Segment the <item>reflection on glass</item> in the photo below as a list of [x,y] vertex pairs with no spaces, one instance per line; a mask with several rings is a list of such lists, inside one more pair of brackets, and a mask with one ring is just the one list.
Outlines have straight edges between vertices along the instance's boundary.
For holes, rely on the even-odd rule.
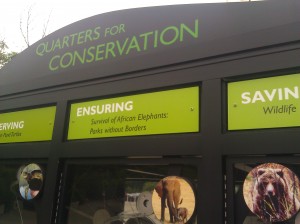
[[[297,224],[295,220],[295,215],[299,209],[299,178],[295,175],[300,173],[300,168],[299,164],[286,164],[282,165],[273,163],[258,164],[252,163],[236,163],[234,166],[234,183],[235,201],[234,205],[235,223],[250,224],[254,223],[260,224],[264,223]],[[288,200],[287,196],[292,199],[292,201]],[[282,202],[281,197],[285,198]],[[284,205],[286,209],[282,209]],[[259,212],[258,208],[263,212]],[[280,187],[284,185],[284,188]]]
[[1,164],[0,167],[0,224],[37,224],[37,209],[35,205],[32,200],[30,201],[23,200],[20,194],[19,189],[19,180],[21,172],[25,167],[20,164],[13,164],[15,165],[9,164]]
[[23,199],[28,200],[30,200],[36,197],[39,193],[42,187],[43,181],[43,176],[41,168],[36,164],[30,164],[23,168],[23,169],[20,175],[19,180],[19,190],[21,195]]
[[[168,166],[151,166],[141,165],[137,166],[131,165],[125,166],[75,165],[68,166],[68,185],[66,190],[67,196],[65,197],[66,201],[64,212],[61,223],[76,224],[131,224],[140,223],[150,224],[161,223],[156,217],[153,211],[152,204],[152,196],[155,186],[161,179],[165,177],[169,170]],[[196,186],[197,180],[197,167],[178,165],[181,170],[180,175],[184,176],[192,180],[192,184]],[[191,219],[188,223],[196,223],[195,219]]]

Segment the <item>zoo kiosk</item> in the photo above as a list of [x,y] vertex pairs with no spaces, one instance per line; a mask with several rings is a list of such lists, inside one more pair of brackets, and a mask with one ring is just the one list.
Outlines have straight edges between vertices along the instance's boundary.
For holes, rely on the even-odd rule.
[[262,2],[201,4],[153,7],[124,10],[97,15],[77,22],[52,33],[22,52],[0,70],[0,223],[64,224],[145,223],[199,223],[203,224],[300,223],[299,211],[300,207],[300,141],[300,90],[300,2],[295,0],[276,1]]

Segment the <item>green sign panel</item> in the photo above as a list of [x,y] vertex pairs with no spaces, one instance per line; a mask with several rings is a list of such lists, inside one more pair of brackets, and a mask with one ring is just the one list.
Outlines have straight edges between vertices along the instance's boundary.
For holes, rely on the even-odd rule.
[[55,115],[56,107],[52,106],[50,107],[35,109],[27,110],[15,112],[7,113],[0,114],[0,143],[12,143],[23,142],[46,141],[51,140],[53,131]]
[[280,76],[246,81],[234,82],[228,84],[228,130],[259,129],[268,128],[291,127],[300,126],[300,101],[299,96],[300,74],[294,74],[292,75]]
[[92,101],[81,103],[72,104],[71,107],[68,140],[109,137],[146,135],[159,134],[197,132],[199,131],[199,87],[190,87],[181,89],[142,94],[109,99]]

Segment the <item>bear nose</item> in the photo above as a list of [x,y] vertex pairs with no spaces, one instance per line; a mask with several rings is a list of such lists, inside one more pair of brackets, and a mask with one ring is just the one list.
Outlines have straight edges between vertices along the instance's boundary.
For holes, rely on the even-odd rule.
[[268,195],[270,196],[274,196],[274,188],[272,184],[268,184],[266,190]]

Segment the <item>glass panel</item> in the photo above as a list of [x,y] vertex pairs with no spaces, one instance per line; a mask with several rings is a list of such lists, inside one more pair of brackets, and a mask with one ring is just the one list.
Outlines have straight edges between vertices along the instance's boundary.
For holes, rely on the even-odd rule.
[[234,163],[234,191],[235,223],[249,224],[256,223],[296,224],[299,218],[300,200],[300,194],[299,190],[300,186],[298,178],[300,174],[300,164],[266,163]]
[[25,166],[24,164],[1,164],[0,167],[0,224],[18,224],[22,223],[23,224],[37,224],[37,214],[38,206],[36,206],[39,197],[33,200],[25,200],[21,197],[19,189],[19,179],[21,172]]
[[[83,223],[88,224],[104,223],[111,224],[124,223],[128,224],[143,223],[161,223],[156,217],[153,211],[152,202],[152,198],[154,190],[158,182],[169,175],[170,171],[170,166],[162,165],[126,165],[122,166],[118,165],[70,165],[68,168],[68,185],[66,190],[67,198],[67,202],[64,207],[64,213],[61,217],[67,217],[63,223],[72,224],[79,224]],[[193,189],[196,189],[197,181],[197,167],[192,166],[176,165],[176,173],[181,177],[188,181]],[[196,218],[194,213],[195,207],[195,197],[193,207],[189,206],[189,198],[180,198],[184,200],[179,203],[178,207],[184,207],[191,211],[188,217],[190,223],[196,223]],[[181,197],[185,197],[185,190],[184,185],[181,185]]]

